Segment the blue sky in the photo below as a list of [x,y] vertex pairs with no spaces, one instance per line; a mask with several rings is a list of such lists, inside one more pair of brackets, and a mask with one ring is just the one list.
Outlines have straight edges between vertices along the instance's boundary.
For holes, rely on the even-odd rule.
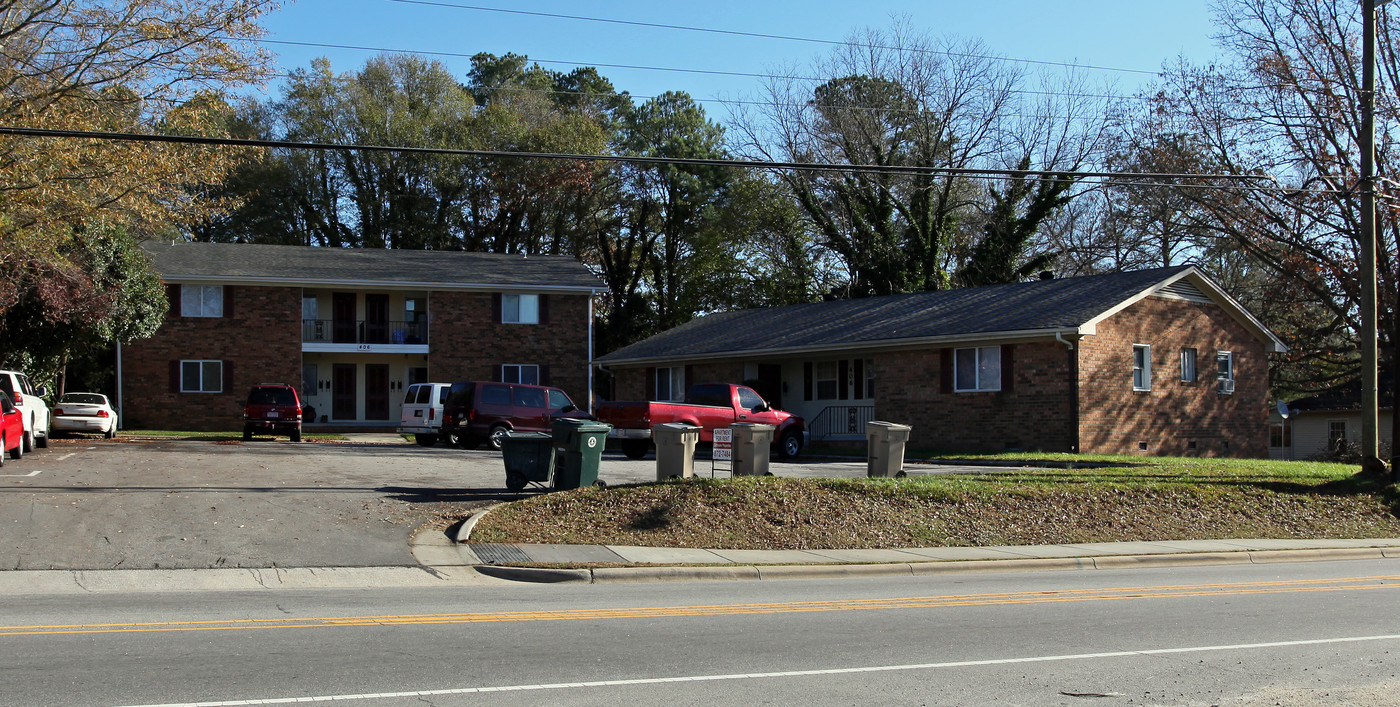
[[[782,65],[804,66],[829,49],[818,44],[500,13],[451,6],[464,5],[835,40],[863,27],[889,27],[892,16],[903,16],[931,34],[981,39],[991,51],[1007,57],[1153,71],[1180,54],[1200,63],[1214,56],[1212,19],[1207,0],[1148,2],[1138,0],[1003,0],[993,3],[970,3],[965,0],[803,0],[709,0],[702,2],[568,2],[561,0],[295,0],[264,20],[271,40],[359,46],[433,53],[458,54],[462,57],[437,56],[455,75],[465,76],[471,54],[479,52],[526,54],[550,69],[567,71],[575,66],[595,66],[621,90],[647,97],[669,90],[684,90],[698,100],[754,94],[759,78],[621,68],[625,65],[762,74]],[[283,71],[307,67],[315,56],[328,56],[336,73],[358,69],[376,52],[268,44]],[[1088,72],[1088,76],[1114,81],[1120,91],[1130,92],[1150,76],[1120,72]],[[726,112],[721,104],[705,103],[711,115],[721,120]]]

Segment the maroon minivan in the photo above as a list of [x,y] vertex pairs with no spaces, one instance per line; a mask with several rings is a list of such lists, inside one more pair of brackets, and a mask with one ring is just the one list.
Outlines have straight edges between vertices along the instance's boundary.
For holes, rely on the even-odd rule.
[[551,387],[511,383],[463,381],[453,383],[443,407],[442,433],[463,449],[474,449],[484,441],[493,449],[500,450],[501,440],[507,431],[548,431],[551,421],[562,417],[591,418],[587,413],[579,409],[563,390]]

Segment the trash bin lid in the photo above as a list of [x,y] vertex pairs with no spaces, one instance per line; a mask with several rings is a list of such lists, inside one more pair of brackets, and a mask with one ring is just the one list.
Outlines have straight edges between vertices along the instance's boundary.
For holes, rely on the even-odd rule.
[[514,440],[549,440],[553,438],[549,433],[537,432],[520,432],[511,430],[504,433],[504,438]]

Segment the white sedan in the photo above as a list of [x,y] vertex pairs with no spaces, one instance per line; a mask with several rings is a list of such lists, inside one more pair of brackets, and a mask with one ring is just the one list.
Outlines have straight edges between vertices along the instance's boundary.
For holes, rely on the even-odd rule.
[[108,440],[115,436],[117,425],[117,416],[105,395],[93,393],[65,393],[52,410],[51,433],[75,432],[102,433]]

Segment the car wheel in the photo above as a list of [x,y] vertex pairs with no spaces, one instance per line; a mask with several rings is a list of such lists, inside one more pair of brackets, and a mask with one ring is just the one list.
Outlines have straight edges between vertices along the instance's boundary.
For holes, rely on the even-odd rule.
[[20,448],[23,452],[29,452],[33,450],[33,434],[27,430],[23,432]]
[[46,429],[43,437],[36,437],[37,447],[42,448],[47,448],[48,446],[50,431]]
[[250,441],[252,438],[252,429],[245,427],[243,431],[242,439],[245,441]]
[[491,428],[488,437],[488,443],[491,449],[498,451],[502,449],[502,443],[509,428],[503,425],[498,425]]
[[630,440],[622,443],[621,447],[624,454],[628,459],[638,460],[644,458],[650,449],[650,442],[639,440]]
[[110,440],[115,437],[115,428],[109,428],[105,433],[105,438]]
[[803,443],[802,436],[800,432],[793,431],[786,434],[780,439],[779,452],[781,458],[789,460],[797,458],[802,449]]
[[3,434],[0,434],[0,467],[3,467],[4,463],[5,450],[6,440]]
[[[17,460],[21,459],[24,453],[23,445],[22,444],[15,447],[10,453],[12,459]],[[1,453],[0,456],[4,456]]]
[[302,432],[300,428],[295,428],[290,434],[290,438],[292,442],[296,443],[300,443],[302,440]]
[[415,441],[419,446],[430,447],[434,446],[437,442],[437,435],[429,434],[419,434],[415,436]]

